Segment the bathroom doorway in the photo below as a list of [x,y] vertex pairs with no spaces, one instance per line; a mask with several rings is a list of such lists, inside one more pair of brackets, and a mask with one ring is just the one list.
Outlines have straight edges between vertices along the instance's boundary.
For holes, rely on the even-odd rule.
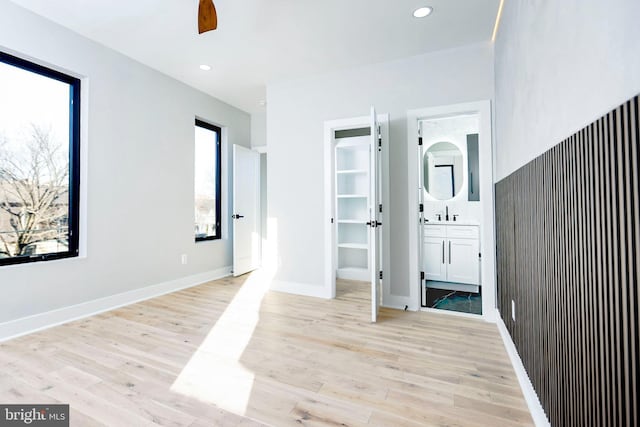
[[416,150],[410,150],[411,164],[416,165],[415,170],[409,172],[411,185],[415,199],[409,201],[415,208],[415,234],[410,239],[412,246],[411,267],[416,269],[415,297],[419,308],[427,311],[434,310],[493,319],[495,315],[495,257],[492,250],[494,240],[492,174],[492,155],[489,101],[409,111],[409,138],[415,137]]

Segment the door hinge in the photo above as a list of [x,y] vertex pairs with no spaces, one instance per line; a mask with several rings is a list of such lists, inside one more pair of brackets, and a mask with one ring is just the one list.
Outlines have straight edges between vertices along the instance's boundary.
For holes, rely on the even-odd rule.
[[424,212],[424,206],[421,202],[419,206],[419,211],[420,213]]
[[379,279],[383,279],[383,271],[381,271],[383,270],[379,271]]
[[418,145],[421,146],[423,145],[423,141],[422,137],[419,137],[418,140]]
[[383,209],[382,204],[379,204],[379,213],[382,213],[383,211]]
[[478,255],[479,258],[482,258],[482,256],[480,252]]
[[425,274],[422,270],[420,273],[420,279],[423,280],[425,279]]

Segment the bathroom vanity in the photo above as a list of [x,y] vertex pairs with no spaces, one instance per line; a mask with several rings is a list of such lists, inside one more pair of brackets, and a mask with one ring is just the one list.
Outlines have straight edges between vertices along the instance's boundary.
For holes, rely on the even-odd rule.
[[[424,224],[423,237],[422,263],[425,274],[426,286],[447,289],[464,290],[470,292],[478,292],[480,283],[480,231],[478,225],[452,222],[445,223],[437,222]],[[470,286],[458,286],[460,285],[472,285]]]

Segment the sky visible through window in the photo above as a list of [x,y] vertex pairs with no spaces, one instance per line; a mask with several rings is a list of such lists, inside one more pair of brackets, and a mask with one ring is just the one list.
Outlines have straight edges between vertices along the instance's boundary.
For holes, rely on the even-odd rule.
[[68,251],[68,211],[69,157],[70,85],[17,67],[0,62],[0,258]]
[[195,227],[196,237],[202,238],[216,236],[216,190],[217,140],[218,136],[217,132],[195,125]]
[[67,146],[69,138],[69,116],[70,112],[68,107],[70,86],[66,83],[61,82],[0,62],[0,134],[17,146],[21,145],[28,136],[30,127],[34,125],[50,129],[58,144]]

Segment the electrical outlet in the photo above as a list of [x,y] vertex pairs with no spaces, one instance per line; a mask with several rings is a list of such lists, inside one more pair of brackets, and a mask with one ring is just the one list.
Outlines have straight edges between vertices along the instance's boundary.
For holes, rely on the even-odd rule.
[[515,303],[513,299],[511,302],[511,312],[513,321],[515,322],[516,318],[515,309]]
[[188,261],[187,254],[182,254],[181,257],[181,261],[182,265],[186,265]]

